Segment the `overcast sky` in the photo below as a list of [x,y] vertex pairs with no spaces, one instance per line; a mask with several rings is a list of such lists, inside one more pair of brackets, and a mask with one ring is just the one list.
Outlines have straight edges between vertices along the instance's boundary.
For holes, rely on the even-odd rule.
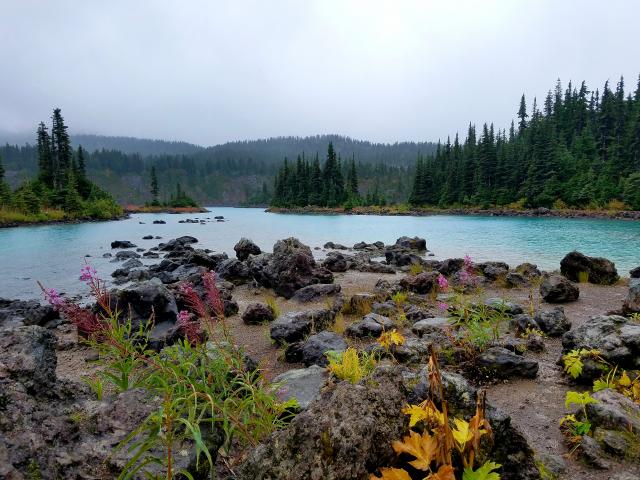
[[515,115],[521,93],[541,98],[559,77],[565,82],[586,80],[593,89],[624,74],[628,90],[635,86],[640,68],[640,43],[638,37],[639,1],[519,0],[328,1],[96,0],[2,0],[0,15],[0,130],[19,132],[34,129],[38,121],[47,120],[53,107],[60,106],[72,132],[182,140],[209,145],[231,140],[326,133],[337,133],[374,141],[436,140],[466,129],[467,123],[490,121],[505,128]]

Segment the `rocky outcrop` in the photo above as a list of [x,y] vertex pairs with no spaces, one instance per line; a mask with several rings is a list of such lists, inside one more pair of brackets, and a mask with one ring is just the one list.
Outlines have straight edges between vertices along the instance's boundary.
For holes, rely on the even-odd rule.
[[395,323],[388,317],[375,313],[368,313],[362,320],[354,322],[346,329],[345,333],[350,336],[355,337],[379,337],[383,331],[391,329],[395,327]]
[[153,279],[133,285],[124,289],[115,292],[112,296],[112,300],[116,300],[120,309],[130,312],[134,326],[148,322],[153,316],[156,323],[166,321],[175,322],[178,311],[175,297],[159,279],[153,277]]
[[561,260],[560,266],[562,275],[575,282],[585,281],[596,284],[609,285],[616,283],[619,279],[614,263],[604,258],[598,257],[590,257],[576,251],[572,251]]
[[627,297],[624,302],[623,309],[626,313],[640,313],[640,279],[632,278],[630,282],[629,288],[628,292]]
[[393,441],[400,439],[404,431],[404,417],[398,414],[406,402],[402,384],[402,377],[396,369],[379,369],[371,381],[356,385],[345,382],[341,382],[313,402],[308,409],[297,416],[286,429],[276,433],[252,451],[238,472],[238,478],[245,480],[260,480],[264,479],[295,480],[303,478],[313,480],[330,479],[337,480],[366,479],[378,466],[389,465],[396,456],[391,446]]
[[553,275],[544,279],[540,286],[540,294],[545,301],[549,303],[564,303],[574,301],[576,301],[579,297],[580,292],[578,286],[573,283],[563,276]]
[[306,368],[290,370],[274,378],[273,382],[277,387],[276,394],[280,401],[285,402],[295,398],[301,411],[306,410],[309,406],[318,396],[322,387],[325,383],[328,375],[326,369],[317,365],[313,365]]
[[261,253],[261,249],[251,240],[246,238],[241,238],[238,242],[234,247],[234,251],[236,252],[236,256],[238,260],[243,261],[247,259],[251,255],[258,255]]
[[230,282],[236,285],[240,285],[245,284],[252,280],[253,276],[248,266],[244,263],[237,259],[229,259],[221,262],[216,268],[216,272],[221,278]]
[[5,328],[12,326],[33,325],[45,326],[50,322],[60,319],[58,312],[48,305],[41,305],[38,301],[32,300],[25,301],[21,300],[12,300],[0,298],[0,327]]
[[411,238],[406,236],[402,236],[395,241],[395,247],[411,250],[420,251],[427,251],[426,243],[426,239],[422,238],[416,236]]
[[134,248],[138,246],[129,241],[125,240],[116,240],[111,242],[111,248],[113,249],[117,249]]

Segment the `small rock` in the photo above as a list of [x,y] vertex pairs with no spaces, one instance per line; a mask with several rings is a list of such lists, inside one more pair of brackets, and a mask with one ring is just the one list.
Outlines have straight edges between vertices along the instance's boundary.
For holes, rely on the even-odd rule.
[[288,312],[281,315],[271,324],[270,331],[271,338],[279,345],[286,343],[293,343],[301,340],[314,329],[318,331],[328,327],[333,323],[336,314],[333,310],[327,309],[321,309],[317,310],[296,312]]
[[504,348],[498,347],[491,347],[479,355],[478,360],[478,364],[489,373],[497,378],[509,378],[514,377],[535,378],[538,371],[538,362],[527,359],[515,354]]
[[519,305],[513,302],[506,300],[502,298],[489,298],[485,300],[484,305],[497,311],[504,313],[508,315],[518,315],[523,313],[523,308]]
[[272,322],[274,319],[274,313],[271,307],[265,304],[261,303],[253,303],[248,305],[243,314],[242,317],[243,322],[250,325],[264,324],[265,323]]
[[603,457],[603,453],[598,443],[593,437],[587,435],[583,435],[580,445],[580,449],[587,464],[597,469],[606,470],[610,468],[609,464]]
[[329,363],[325,353],[331,351],[341,352],[347,349],[347,345],[342,336],[336,333],[328,331],[323,331],[317,334],[312,335],[305,341],[302,347],[302,360],[306,366],[314,365],[325,366]]
[[537,311],[534,318],[541,331],[551,337],[557,337],[561,336],[571,328],[571,323],[565,315],[563,307],[559,306],[549,311]]
[[146,235],[141,238],[144,240],[150,240],[154,239],[154,236],[152,235]]
[[111,248],[113,249],[134,248],[138,246],[129,241],[123,240],[117,240],[112,242],[111,243]]
[[439,272],[423,272],[413,276],[408,276],[400,280],[401,287],[407,290],[420,294],[427,294],[433,292],[437,289],[437,280],[439,276]]
[[428,318],[420,320],[413,324],[411,329],[417,336],[421,337],[425,334],[431,333],[437,331],[441,331],[451,327],[450,319],[442,317],[437,317],[433,318]]
[[395,327],[395,323],[389,318],[376,313],[368,313],[362,320],[353,323],[347,328],[345,333],[350,336],[357,337],[365,337],[369,336],[374,337],[379,337],[383,331],[391,329]]
[[538,330],[539,328],[537,323],[530,315],[526,314],[520,314],[512,318],[510,322],[511,328],[516,331],[517,334],[521,334],[526,333],[527,329],[532,330]]
[[234,247],[238,260],[243,261],[247,259],[251,255],[259,255],[261,252],[261,250],[252,240],[242,237]]
[[319,395],[321,387],[324,385],[327,377],[327,370],[317,365],[313,365],[306,368],[291,370],[279,375],[273,379],[273,383],[279,386],[275,393],[281,402],[285,402],[293,398],[296,399],[301,410],[306,410],[314,399]]
[[313,284],[302,288],[296,291],[292,298],[294,300],[304,303],[313,301],[326,296],[338,293],[341,291],[341,285],[333,283],[331,284]]

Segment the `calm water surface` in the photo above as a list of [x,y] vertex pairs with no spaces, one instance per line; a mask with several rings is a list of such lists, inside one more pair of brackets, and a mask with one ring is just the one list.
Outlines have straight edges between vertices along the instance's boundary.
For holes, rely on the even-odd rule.
[[[53,225],[0,229],[0,298],[35,298],[40,294],[35,280],[70,293],[78,293],[84,290],[77,278],[80,267],[87,259],[106,279],[119,264],[103,258],[103,253],[111,251],[110,242],[114,240],[129,240],[141,247],[148,249],[160,242],[183,235],[192,235],[199,239],[199,247],[233,254],[233,245],[243,236],[253,239],[263,250],[270,251],[276,240],[294,235],[313,248],[330,240],[350,246],[359,241],[392,243],[401,235],[424,237],[435,258],[459,257],[469,253],[476,261],[503,260],[513,266],[524,261],[535,263],[544,269],[558,269],[561,258],[568,252],[576,249],[588,255],[607,257],[615,262],[619,272],[624,276],[633,267],[640,265],[640,222],[613,220],[505,217],[451,216],[414,217],[326,215],[289,215],[265,213],[262,209],[215,208],[209,213],[199,215],[137,214],[124,221],[65,225]],[[179,224],[179,220],[187,218],[212,218],[216,215],[223,215],[227,221],[202,224]],[[163,240],[142,240],[143,235],[163,236]],[[166,220],[166,224],[152,224],[153,220]],[[144,261],[150,264],[159,260]]]

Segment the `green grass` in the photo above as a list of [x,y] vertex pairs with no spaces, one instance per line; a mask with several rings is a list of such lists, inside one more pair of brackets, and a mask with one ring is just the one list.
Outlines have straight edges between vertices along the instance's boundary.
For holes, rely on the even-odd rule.
[[0,208],[0,224],[25,223],[39,223],[53,221],[61,221],[67,218],[67,215],[62,210],[54,209],[47,209],[38,213],[26,213],[12,209]]

